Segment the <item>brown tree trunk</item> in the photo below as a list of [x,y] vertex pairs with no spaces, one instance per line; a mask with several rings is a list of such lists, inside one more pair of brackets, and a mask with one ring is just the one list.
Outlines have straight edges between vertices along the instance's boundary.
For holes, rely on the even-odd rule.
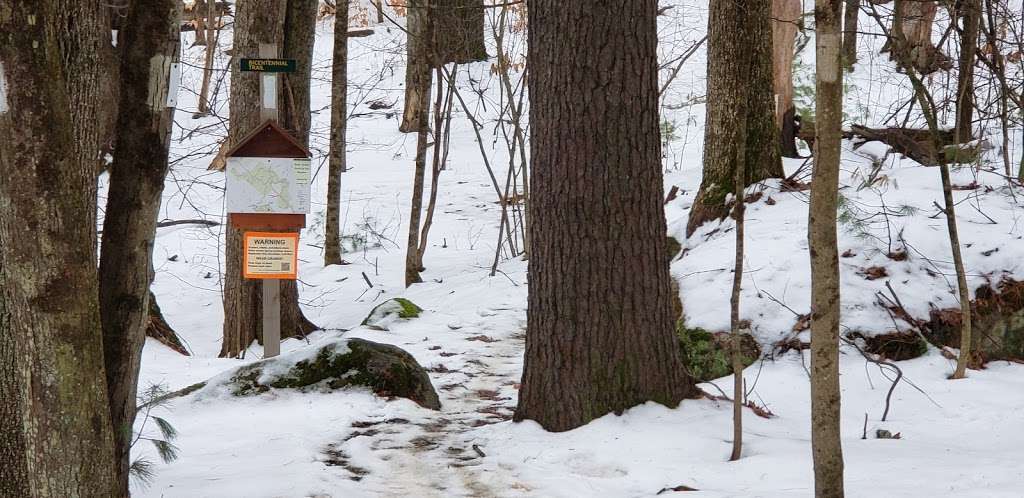
[[[734,382],[733,397],[733,441],[730,461],[735,461],[741,459],[743,435],[742,412],[744,392],[741,325],[740,318],[740,302],[742,285],[744,250],[745,209],[744,168],[736,168],[735,172],[736,176],[734,183],[736,190],[734,194],[737,200],[734,205],[733,214],[736,222],[734,270],[730,304],[731,351],[730,356]],[[744,148],[737,148],[737,163],[743,163]],[[739,122],[741,141],[745,133],[745,122]]]
[[191,23],[193,26],[195,34],[195,39],[194,46],[203,46],[207,45],[207,32],[209,24],[213,22],[213,19],[203,20],[209,8],[215,6],[215,0],[196,0],[191,10]]
[[[5,462],[0,467],[0,496],[9,496],[13,497],[30,496],[31,490],[28,468],[27,448],[22,424],[23,408],[26,404],[20,378],[9,374],[18,360],[15,340],[9,332],[9,316],[5,307],[3,293],[0,291],[0,332],[0,357],[0,393],[0,461]],[[0,282],[3,277],[3,260],[0,254]],[[0,245],[3,245],[2,233],[0,235]],[[2,113],[0,113],[0,126],[2,126]]]
[[793,76],[794,45],[802,15],[802,5],[800,0],[772,0],[771,14],[772,22],[772,58],[774,98],[776,126],[780,135],[780,152],[783,157],[799,157],[796,145],[796,136]]
[[[674,328],[664,212],[662,205],[663,186],[658,112],[656,0],[571,0],[531,4],[529,11],[530,111],[533,177],[528,320],[524,370],[515,420],[532,419],[551,432],[570,430],[608,413],[618,413],[649,400],[673,407],[692,390],[692,381],[683,369]],[[607,68],[630,68],[618,72]]]
[[282,75],[283,83],[281,101],[280,124],[287,130],[301,143],[308,147],[311,122],[310,97],[311,89],[311,72],[315,35],[318,0],[288,0],[283,29],[283,48],[282,57],[296,60],[296,72]]
[[[783,172],[778,144],[779,140],[774,117],[772,57],[771,0],[754,0],[744,3],[722,0],[714,0],[710,3],[707,75],[707,107],[702,181],[691,210],[687,226],[688,237],[704,222],[722,218],[728,214],[727,197],[735,191],[734,184],[737,148],[745,147],[745,180],[750,185],[768,178],[782,178]],[[740,142],[736,124],[742,120],[746,122],[746,138]]]
[[141,355],[149,311],[150,268],[157,216],[168,166],[169,143],[174,111],[167,103],[172,63],[177,63],[180,43],[180,6],[176,0],[163,0],[144,4],[134,3],[129,7],[122,57],[119,115],[108,199],[105,213],[99,272],[99,291],[106,377],[118,467],[119,485],[123,496],[128,496],[131,441],[136,411],[136,395]]
[[0,46],[0,127],[0,280],[3,330],[0,341],[0,372],[4,421],[0,425],[0,454],[4,457],[0,488],[5,496],[107,498],[119,495],[104,370],[96,265],[96,174],[100,147],[99,126],[106,108],[101,105],[102,78],[111,48],[107,11],[99,1],[19,0],[4,2],[0,16],[0,30],[5,40]]
[[954,133],[958,144],[972,140],[973,136],[972,129],[974,105],[974,67],[979,35],[981,15],[982,11],[980,0],[962,0],[958,3],[963,24],[962,28],[956,104],[956,119]]
[[851,72],[857,61],[857,40],[858,20],[860,9],[860,0],[845,0],[845,8],[843,32],[842,58],[844,67]]
[[482,0],[408,0],[407,5],[407,54],[405,104],[400,131],[407,133],[416,132],[427,125],[427,112],[431,80],[431,69],[440,67],[448,63],[465,63],[487,60],[484,38],[484,13]]
[[429,234],[435,212],[438,192],[440,175],[447,157],[447,143],[449,134],[452,99],[451,92],[455,83],[456,67],[452,72],[452,79],[449,83],[448,91],[445,99],[444,73],[442,68],[435,68],[435,75],[437,82],[436,98],[434,102],[434,123],[433,134],[434,142],[431,175],[430,192],[418,241],[417,260],[420,270],[423,270],[424,255],[427,247]]
[[[429,130],[425,125],[426,113],[424,111],[424,123],[417,135],[417,147],[414,162],[414,175],[406,253],[405,280],[405,286],[408,287],[413,284],[423,282],[420,275],[421,265],[419,257],[419,240],[426,166],[426,151],[428,144]],[[428,104],[426,100],[421,101],[425,107]]]
[[484,13],[483,0],[435,0],[437,18],[433,23],[437,28],[436,41],[441,65],[454,62],[460,64],[487,60],[484,35]]
[[[298,59],[298,69],[279,88],[279,102],[282,108],[281,123],[303,144],[308,143],[310,115],[309,108],[309,79],[312,33],[291,33],[286,41],[286,13],[291,10],[290,31],[313,30],[315,19],[311,22],[305,18],[305,11],[315,17],[315,5],[310,9],[305,8],[312,0],[291,0],[284,2],[273,0],[248,0],[239,4],[236,12],[233,57],[258,57],[259,43],[275,43],[295,52],[284,52],[282,57]],[[246,348],[255,340],[262,342],[262,295],[259,281],[242,279],[242,230],[227,226],[224,295],[224,322],[221,357],[237,357],[243,355]],[[229,143],[233,144],[259,124],[259,74],[240,72],[238,62],[233,62],[231,69],[231,89]],[[281,338],[308,334],[317,328],[303,316],[298,303],[297,281],[287,280],[281,283]],[[297,7],[290,5],[297,2],[304,5]]]
[[843,73],[841,59],[842,40],[841,25],[841,0],[815,0],[816,40],[816,149],[809,209],[808,236],[812,279],[811,326],[811,432],[816,498],[841,498],[844,494],[842,449],[840,435],[839,331],[840,317],[840,288],[837,239],[838,178],[841,146]]
[[332,65],[331,128],[329,151],[328,182],[325,239],[325,265],[338,264],[342,263],[340,240],[340,215],[341,181],[342,173],[346,171],[347,115],[347,49],[348,1],[342,0],[337,3],[335,15]]
[[431,85],[431,68],[434,55],[432,51],[433,45],[432,19],[428,12],[432,0],[408,0],[407,29],[407,53],[405,83],[406,85],[403,118],[399,130],[404,133],[420,132],[428,126],[427,119],[429,92]]
[[197,112],[198,116],[204,116],[209,113],[210,99],[208,94],[213,71],[213,66],[219,38],[219,22],[216,13],[216,2],[211,0],[206,3],[205,13],[207,20],[207,28],[206,35],[207,41],[204,62],[203,76],[201,82]]
[[147,322],[145,326],[145,333],[146,337],[152,338],[171,349],[185,356],[189,356],[190,354],[174,330],[166,321],[159,306],[155,296],[151,290],[148,297],[149,305],[149,309]]

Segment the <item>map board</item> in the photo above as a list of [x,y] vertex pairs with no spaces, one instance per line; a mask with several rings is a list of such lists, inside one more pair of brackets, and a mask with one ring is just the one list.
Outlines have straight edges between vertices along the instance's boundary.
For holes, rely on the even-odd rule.
[[243,250],[243,276],[247,279],[297,279],[297,273],[298,233],[256,232],[245,232]]
[[232,157],[228,157],[226,168],[226,204],[227,212],[233,213],[307,214],[310,208],[310,187],[311,161],[307,158]]

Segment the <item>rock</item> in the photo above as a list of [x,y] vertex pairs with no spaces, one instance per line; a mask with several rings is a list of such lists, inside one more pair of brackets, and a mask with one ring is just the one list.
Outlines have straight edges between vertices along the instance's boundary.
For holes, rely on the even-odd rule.
[[[732,368],[730,351],[732,339],[730,334],[726,332],[712,333],[700,328],[687,328],[681,318],[677,323],[677,334],[679,338],[683,361],[684,365],[697,382],[704,382],[732,374]],[[750,334],[741,333],[741,359],[744,367],[751,365],[760,357],[761,350],[755,339]]]
[[315,389],[334,390],[352,387],[367,387],[379,396],[407,398],[426,408],[440,410],[440,401],[425,369],[407,352],[395,346],[372,342],[361,339],[340,339],[310,351],[302,351],[264,360],[239,368],[229,376],[225,383],[232,394],[239,396],[258,394],[274,389],[291,389],[310,390]]
[[360,324],[376,330],[389,330],[389,326],[396,321],[402,319],[409,319],[418,317],[423,310],[418,306],[409,300],[404,298],[393,298],[375,307]]
[[[1024,281],[1016,281],[1008,278],[1002,280],[994,287],[987,284],[979,287],[974,294],[976,298],[972,303],[972,346],[978,363],[995,360],[1024,360]],[[924,327],[924,332],[929,341],[938,346],[960,347],[960,327],[961,317],[959,308],[933,309]]]
[[852,340],[860,340],[860,345],[864,351],[879,355],[889,360],[900,361],[916,358],[925,354],[928,350],[928,343],[916,331],[893,332],[871,336],[869,336],[859,331],[852,331],[846,334],[846,337]]

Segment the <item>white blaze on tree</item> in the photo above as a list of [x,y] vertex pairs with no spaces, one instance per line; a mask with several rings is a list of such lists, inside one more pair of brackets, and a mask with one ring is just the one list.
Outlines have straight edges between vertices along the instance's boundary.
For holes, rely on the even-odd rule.
[[0,62],[0,114],[6,113],[8,111],[7,96],[7,86],[3,64]]

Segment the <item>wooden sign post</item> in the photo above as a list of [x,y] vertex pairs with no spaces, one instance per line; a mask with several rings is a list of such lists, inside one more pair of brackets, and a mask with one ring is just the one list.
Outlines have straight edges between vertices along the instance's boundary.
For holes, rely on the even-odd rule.
[[305,226],[305,216],[309,210],[310,152],[278,125],[278,99],[279,73],[295,71],[295,60],[277,59],[278,49],[277,44],[259,44],[259,59],[240,59],[241,72],[260,72],[260,125],[243,138],[226,153],[227,203],[229,222],[233,227],[245,230],[243,253],[243,278],[262,280],[262,313],[264,358],[280,355],[281,327],[280,279],[297,279],[298,231]]

